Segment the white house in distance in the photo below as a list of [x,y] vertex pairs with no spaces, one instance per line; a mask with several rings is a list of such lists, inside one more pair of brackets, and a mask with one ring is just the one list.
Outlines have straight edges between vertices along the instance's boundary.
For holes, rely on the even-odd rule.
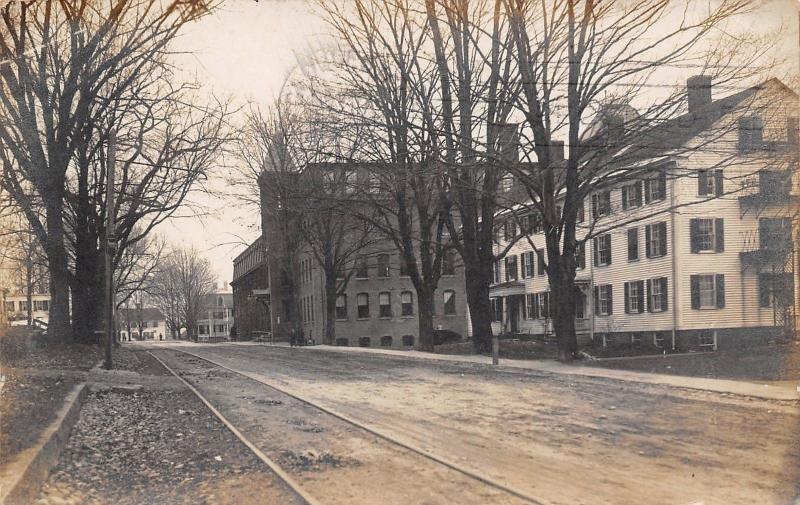
[[121,341],[160,340],[165,340],[170,339],[170,333],[167,329],[165,318],[159,309],[146,307],[137,307],[135,308],[122,308],[117,311],[116,317]]
[[[613,345],[652,346],[656,348],[693,349],[733,348],[764,342],[777,335],[795,330],[797,275],[795,264],[798,183],[796,171],[798,144],[798,96],[776,79],[714,101],[710,79],[702,75],[688,80],[689,113],[666,124],[665,144],[656,146],[643,162],[654,168],[645,180],[631,180],[588,196],[577,238],[592,235],[579,259],[577,278],[581,293],[575,325],[580,342],[604,346]],[[494,331],[538,335],[553,333],[549,317],[549,285],[542,261],[523,238],[495,266],[491,296],[495,313]],[[516,219],[498,217],[497,248],[498,253],[516,233]],[[537,249],[544,249],[544,236],[533,214],[521,220]],[[766,161],[771,153],[788,154],[789,164],[778,167]],[[709,140],[710,129],[727,132]],[[731,128],[716,128],[727,123]]]
[[207,295],[203,304],[202,314],[197,323],[197,335],[199,341],[212,342],[225,340],[229,340],[234,322],[233,295],[232,292],[218,292]]

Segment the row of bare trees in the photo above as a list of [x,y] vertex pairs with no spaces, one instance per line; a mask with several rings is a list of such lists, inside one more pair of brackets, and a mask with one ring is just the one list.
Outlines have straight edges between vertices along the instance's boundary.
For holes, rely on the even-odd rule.
[[[179,81],[170,59],[170,45],[183,26],[208,12],[213,6],[200,0],[163,2],[156,0],[117,0],[99,3],[89,0],[8,2],[0,11],[0,159],[3,169],[0,185],[26,220],[47,259],[51,299],[48,335],[56,339],[88,341],[100,323],[104,273],[102,256],[107,213],[115,216],[117,248],[113,264],[121,293],[131,293],[156,263],[162,246],[147,238],[157,225],[178,213],[191,191],[200,190],[228,138],[226,123],[230,113],[226,104],[197,99],[197,86]],[[106,170],[116,169],[114,209],[106,207]],[[114,132],[117,144],[117,165],[110,168],[106,156],[109,137]]]
[[[546,267],[552,293],[551,314],[562,360],[575,358],[576,255],[597,230],[579,231],[579,213],[587,196],[625,181],[652,176],[654,155],[663,151],[680,158],[685,145],[687,99],[684,84],[673,77],[674,70],[687,68],[712,80],[715,86],[744,90],[764,77],[762,68],[774,68],[766,57],[776,41],[743,34],[727,35],[728,21],[749,11],[750,1],[724,0],[699,8],[694,2],[561,0],[356,0],[345,2],[317,2],[330,25],[334,50],[291,84],[291,107],[284,97],[272,112],[277,119],[271,124],[251,120],[251,128],[281,139],[280,148],[268,152],[282,155],[281,163],[264,163],[247,150],[263,139],[247,138],[242,157],[250,160],[256,180],[264,172],[302,173],[310,164],[331,163],[370,171],[368,178],[348,182],[355,190],[309,199],[300,192],[297,197],[317,205],[334,200],[351,215],[369,224],[369,230],[394,244],[418,294],[420,345],[432,348],[433,294],[438,285],[443,258],[452,249],[462,258],[475,348],[481,353],[489,349],[492,316],[489,295],[493,264],[505,255],[515,241],[499,249],[493,235],[497,215],[538,214],[544,231]],[[510,200],[499,186],[510,174],[523,189],[525,199]],[[729,124],[704,137],[706,146],[726,136],[736,126]],[[709,132],[719,116],[693,117]],[[716,166],[730,166],[735,156],[716,156]],[[274,192],[292,190],[273,177]],[[307,230],[311,241],[320,234]]]

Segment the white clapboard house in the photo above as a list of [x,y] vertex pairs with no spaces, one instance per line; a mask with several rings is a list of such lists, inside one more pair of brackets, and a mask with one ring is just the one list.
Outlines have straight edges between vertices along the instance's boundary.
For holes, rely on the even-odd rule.
[[[738,347],[765,341],[794,329],[796,285],[793,218],[796,210],[797,179],[793,176],[798,146],[797,95],[776,78],[713,101],[710,79],[700,76],[688,80],[689,112],[663,126],[667,139],[638,163],[649,163],[654,169],[645,180],[630,180],[587,197],[577,237],[590,236],[581,258],[577,277],[582,296],[577,310],[576,327],[580,342],[598,345],[627,345],[679,349],[709,349]],[[549,313],[549,285],[542,259],[538,258],[526,239],[520,239],[495,266],[491,295],[494,311],[494,332],[534,335],[553,334]],[[501,251],[518,233],[516,224],[522,222],[536,247],[544,248],[544,237],[534,215],[513,218],[498,216],[496,251]]]

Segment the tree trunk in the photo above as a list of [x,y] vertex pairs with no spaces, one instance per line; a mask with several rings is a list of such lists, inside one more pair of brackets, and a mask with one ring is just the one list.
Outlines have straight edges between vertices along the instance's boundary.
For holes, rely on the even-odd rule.
[[51,297],[47,336],[49,340],[66,342],[70,341],[72,336],[70,318],[69,276],[67,255],[64,242],[64,228],[62,215],[63,207],[63,194],[50,196],[46,201],[47,240],[45,246],[48,263],[50,292]]
[[475,352],[481,354],[490,352],[493,333],[491,325],[492,319],[492,311],[489,296],[489,284],[487,276],[480,270],[480,266],[474,267],[470,265],[465,265],[465,285],[472,329],[472,339]]
[[558,345],[559,360],[563,362],[570,361],[577,357],[578,348],[575,330],[575,311],[576,289],[574,270],[563,264],[568,262],[560,255],[557,260],[551,263],[548,273],[551,286],[550,293],[550,310]]
[[325,326],[324,343],[328,345],[334,345],[335,343],[336,332],[335,328],[336,314],[337,281],[334,276],[325,275],[325,291],[326,295],[325,306]]
[[90,245],[84,249],[79,248],[76,252],[76,261],[74,281],[72,287],[73,315],[73,341],[90,344],[100,344],[95,330],[99,329],[105,301],[104,269],[101,256],[97,249]]
[[419,336],[419,342],[418,349],[427,352],[434,352],[433,319],[433,305],[434,303],[432,290],[425,289],[417,291],[419,312],[418,316]]

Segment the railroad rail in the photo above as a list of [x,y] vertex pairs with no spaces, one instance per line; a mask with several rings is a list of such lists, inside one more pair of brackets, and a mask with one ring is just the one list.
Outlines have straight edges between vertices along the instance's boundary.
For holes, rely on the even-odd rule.
[[[209,363],[215,366],[254,381],[329,415],[392,444],[414,453],[463,475],[534,505],[545,505],[540,501],[523,492],[496,480],[482,475],[442,456],[434,454],[407,442],[400,440],[378,428],[363,423],[347,415],[313,401],[263,378],[257,374],[235,369],[211,359],[182,349],[170,348],[171,351],[178,352]],[[273,461],[262,452],[240,432],[193,386],[169,367],[160,359],[148,351],[152,355],[191,389],[216,416],[249,448],[272,469],[293,489],[301,489],[295,481]],[[310,504],[319,503],[306,493],[297,492]]]

